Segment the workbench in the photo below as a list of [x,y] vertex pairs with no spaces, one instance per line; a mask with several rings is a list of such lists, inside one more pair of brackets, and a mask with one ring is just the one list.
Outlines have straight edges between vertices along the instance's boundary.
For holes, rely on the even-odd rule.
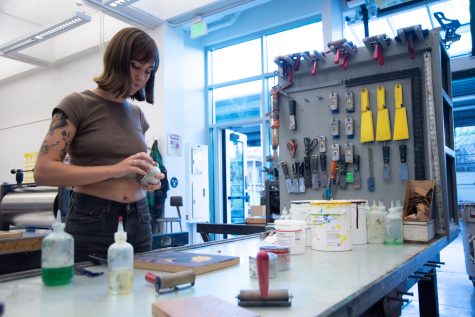
[[[438,260],[439,253],[450,241],[446,236],[434,239],[430,244],[405,244],[397,246],[379,245],[356,245],[352,251],[340,252],[327,252],[311,250],[308,246],[305,253],[291,256],[290,270],[278,272],[277,278],[270,280],[270,289],[286,288],[293,295],[291,308],[247,308],[262,316],[359,316],[397,287],[408,282],[413,274],[432,260]],[[236,296],[241,289],[258,289],[258,281],[249,277],[249,256],[255,256],[263,243],[256,234],[243,237],[184,247],[179,247],[174,249],[210,254],[232,255],[240,257],[240,264],[227,268],[197,276],[196,283],[193,287],[171,293],[157,295],[154,287],[146,282],[144,278],[147,271],[138,269],[134,270],[134,285],[132,294],[121,296],[113,296],[108,294],[107,274],[98,277],[74,276],[72,284],[56,287],[44,287],[39,276],[0,276],[0,301],[5,303],[5,317],[22,316],[44,316],[51,317],[86,316],[90,317],[151,316],[151,307],[154,302],[193,296],[213,295],[237,306]],[[436,288],[427,287],[420,289],[419,300],[420,306],[431,306],[427,303],[432,301],[432,305],[423,316],[434,316],[438,315],[437,302],[436,275],[434,275],[430,284]],[[106,271],[106,266],[95,265],[91,262],[82,265],[91,265],[90,270]],[[435,274],[435,266],[428,266]],[[423,303],[425,297],[429,298],[429,302]]]

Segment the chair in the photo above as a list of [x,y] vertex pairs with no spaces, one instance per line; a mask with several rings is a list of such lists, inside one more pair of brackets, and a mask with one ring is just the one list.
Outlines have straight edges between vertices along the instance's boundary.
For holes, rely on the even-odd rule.
[[183,205],[183,201],[182,196],[171,196],[170,199],[170,206],[175,207],[176,207],[178,217],[167,217],[155,219],[159,228],[161,223],[165,223],[165,233],[168,233],[168,224],[170,224],[170,233],[173,233],[173,224],[174,222],[178,222],[180,226],[180,231],[182,231],[181,214],[180,207],[184,206]]

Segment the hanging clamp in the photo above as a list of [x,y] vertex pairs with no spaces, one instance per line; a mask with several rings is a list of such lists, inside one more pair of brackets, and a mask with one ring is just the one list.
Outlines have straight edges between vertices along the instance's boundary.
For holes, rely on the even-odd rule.
[[371,54],[373,55],[373,59],[379,63],[379,65],[383,65],[384,61],[383,50],[387,49],[391,43],[392,39],[386,36],[388,35],[385,34],[379,34],[381,35],[372,36],[364,38],[363,37],[363,42],[366,47]]

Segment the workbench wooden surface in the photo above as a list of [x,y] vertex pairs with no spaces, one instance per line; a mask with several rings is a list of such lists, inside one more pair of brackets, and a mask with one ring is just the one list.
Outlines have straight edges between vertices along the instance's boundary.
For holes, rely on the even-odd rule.
[[41,245],[42,239],[47,235],[43,233],[23,232],[21,237],[17,237],[7,238],[0,239],[0,255],[7,254],[22,252],[32,251],[36,251],[41,250]]
[[[376,245],[356,245],[352,251],[338,252],[315,251],[307,248],[305,254],[291,255],[291,268],[287,271],[279,271],[277,278],[270,280],[270,289],[288,289],[293,296],[291,308],[247,308],[262,316],[358,316],[386,294],[406,280],[410,275],[425,263],[438,255],[439,251],[449,243],[447,237],[442,237],[429,244],[406,244],[398,246]],[[84,316],[93,317],[148,316],[152,315],[152,303],[177,298],[196,296],[213,295],[237,306],[236,296],[241,289],[258,289],[258,281],[249,277],[249,255],[255,256],[262,242],[256,237],[248,237],[236,241],[193,248],[192,252],[240,256],[240,264],[227,268],[197,276],[195,286],[190,288],[171,293],[157,295],[153,286],[147,283],[144,278],[147,271],[136,269],[134,273],[134,285],[132,294],[121,296],[108,295],[107,274],[97,277],[75,276],[71,284],[57,287],[44,287],[39,276],[24,278],[0,283],[0,299],[5,305],[5,317],[24,316],[32,317],[37,316],[53,317]],[[91,270],[106,270],[105,266],[92,266]]]

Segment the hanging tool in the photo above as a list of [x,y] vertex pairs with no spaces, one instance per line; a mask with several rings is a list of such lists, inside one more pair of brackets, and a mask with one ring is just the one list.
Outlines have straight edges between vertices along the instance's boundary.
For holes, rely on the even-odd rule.
[[278,87],[273,87],[271,90],[271,135],[272,135],[271,139],[273,154],[273,161],[277,163],[278,155],[278,151],[277,151],[279,144],[279,129],[280,125],[279,112],[279,91]]
[[278,67],[282,68],[282,74],[284,78],[286,78],[288,83],[285,88],[286,88],[290,87],[293,83],[293,69],[295,62],[288,56],[277,56],[274,60],[274,61],[278,66]]
[[360,189],[361,187],[360,165],[360,157],[359,155],[355,155],[353,159],[353,163],[354,181],[353,183],[354,189]]
[[327,187],[328,185],[328,178],[326,168],[327,163],[326,154],[324,153],[319,155],[320,161],[320,167],[321,173],[320,177],[321,181],[321,186],[323,187]]
[[[461,39],[461,35],[457,34],[456,31],[461,25],[459,21],[445,18],[444,14],[441,12],[436,12],[433,14],[445,32],[444,36],[442,40],[446,49],[450,48],[451,44]],[[448,21],[450,23],[445,23],[444,21]]]
[[360,140],[361,143],[365,143],[374,141],[374,136],[373,119],[369,104],[369,91],[365,88],[361,88],[361,117]]
[[312,54],[308,51],[307,51],[301,54],[304,58],[312,63],[311,75],[314,76],[316,75],[318,66],[318,64],[321,60],[322,62],[325,60],[325,56],[323,52],[321,53],[317,52],[319,51],[314,50]]
[[339,119],[338,119],[335,117],[334,116],[331,122],[330,130],[331,134],[334,139],[338,139],[340,135],[340,124]]
[[389,165],[390,159],[390,148],[388,145],[384,145],[382,148],[383,156],[383,178],[385,181],[389,181],[391,180],[391,176],[390,163]]
[[300,162],[298,166],[298,192],[303,193],[305,193],[305,181],[304,172],[305,170],[304,166],[304,162]]
[[405,181],[408,180],[408,174],[407,157],[406,159],[407,153],[407,147],[405,144],[401,144],[399,145],[400,159],[400,163],[401,163],[399,172],[401,181]]
[[312,180],[311,178],[312,189],[314,189],[318,190],[320,186],[319,172],[318,169],[318,155],[312,155],[311,162],[311,174]]
[[338,94],[332,91],[329,96],[329,107],[332,113],[338,113],[339,111],[338,98]]
[[345,93],[345,107],[347,112],[353,112],[355,111],[354,98],[354,93],[351,91],[347,90]]
[[402,28],[397,30],[397,34],[398,34],[395,38],[395,40],[406,44],[408,53],[410,59],[414,59],[416,55],[414,41],[416,39],[421,42],[424,42],[424,37],[430,32],[427,30],[422,30],[421,25],[415,25],[408,27]]
[[295,53],[291,55],[291,59],[292,59],[294,63],[293,68],[294,71],[298,71],[300,67],[301,59],[301,54],[299,53]]
[[395,108],[394,130],[393,135],[393,140],[402,140],[409,139],[409,132],[407,118],[406,108],[403,104],[403,92],[401,83],[397,83],[394,88]]
[[292,193],[299,193],[299,164],[298,162],[294,162],[292,165],[293,178],[292,179]]
[[373,171],[373,153],[372,148],[368,147],[368,154],[369,172],[369,176],[367,180],[368,191],[370,192],[374,192],[375,190],[375,181]]
[[293,188],[292,184],[293,182],[290,175],[288,166],[287,162],[283,161],[281,163],[281,167],[284,174],[285,179],[285,183],[286,189],[288,193],[293,193]]
[[342,69],[347,69],[349,64],[349,58],[354,55],[357,51],[357,47],[350,41],[348,41],[344,38],[339,40],[330,42],[327,45],[331,52],[335,54],[334,59],[334,64],[339,64]]
[[[237,297],[239,306],[248,307],[289,307],[291,304],[291,299],[292,297],[286,289],[269,290],[269,256],[267,251],[261,250],[257,255],[257,268],[259,284],[259,290],[241,290]],[[223,311],[221,315],[225,314]]]
[[150,283],[154,285],[157,293],[160,294],[171,292],[182,289],[187,288],[194,286],[195,282],[196,276],[193,270],[180,271],[180,272],[155,275],[154,273],[148,272],[145,276],[145,280]]
[[354,121],[353,117],[349,116],[347,116],[347,117],[345,120],[345,133],[348,138],[351,139],[354,137]]
[[289,152],[292,159],[295,160],[296,156],[297,149],[298,145],[298,140],[296,139],[290,139],[287,143],[287,148]]
[[376,139],[376,141],[387,141],[391,140],[391,132],[389,115],[389,111],[385,104],[385,90],[384,86],[377,86],[377,105],[378,111],[377,116]]
[[340,158],[339,163],[338,161],[339,173],[340,177],[339,178],[339,184],[340,188],[345,189],[346,189],[347,184],[346,177],[347,164],[345,161],[345,157],[343,154]]
[[317,146],[318,145],[318,141],[315,137],[313,140],[305,136],[304,141],[304,154],[305,152],[304,161],[304,165],[305,185],[308,186],[313,186],[312,183],[312,169],[310,159],[310,157],[312,153]]
[[289,100],[289,130],[295,130],[297,129],[296,116],[296,101],[294,100]]
[[435,107],[433,94],[434,94],[432,78],[432,60],[430,51],[426,51],[424,54],[425,87],[426,95],[426,115],[429,149],[430,147],[429,156],[429,161],[432,168],[429,171],[430,178],[435,181],[435,199],[437,211],[436,212],[438,225],[437,232],[446,232],[445,223],[446,220],[442,211],[445,207],[442,192],[442,182],[440,170],[439,149],[437,134]]
[[379,65],[383,65],[384,61],[383,50],[388,48],[391,42],[391,39],[386,36],[386,34],[379,34],[381,35],[377,35],[363,38],[363,42],[366,47],[371,54],[373,55],[373,59],[379,63]]

